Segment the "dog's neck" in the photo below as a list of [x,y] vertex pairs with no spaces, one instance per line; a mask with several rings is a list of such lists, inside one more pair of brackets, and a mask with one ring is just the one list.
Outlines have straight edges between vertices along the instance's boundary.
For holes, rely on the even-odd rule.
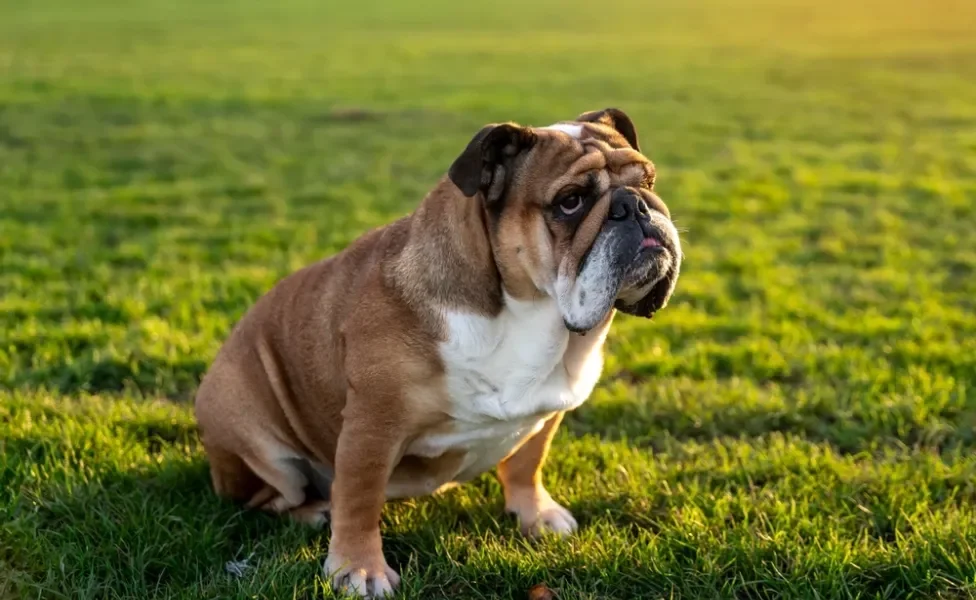
[[489,316],[497,315],[503,304],[501,279],[491,248],[487,218],[483,202],[478,198],[467,197],[445,176],[427,196],[409,219],[409,235],[393,274],[397,285],[403,292],[408,302],[428,302],[432,299],[439,307],[468,311]]

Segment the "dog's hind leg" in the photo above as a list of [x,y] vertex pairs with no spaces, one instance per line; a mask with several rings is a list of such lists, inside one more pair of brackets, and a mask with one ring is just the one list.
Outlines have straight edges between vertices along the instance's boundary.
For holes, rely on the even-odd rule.
[[218,496],[224,497],[241,502],[249,502],[266,487],[261,480],[246,464],[237,454],[226,451],[221,448],[212,446],[207,448],[209,458],[210,472],[214,490]]
[[[232,452],[211,445],[207,448],[210,461],[211,476],[215,492],[220,496],[244,503],[247,508],[259,508],[273,512],[280,513],[302,505],[305,500],[304,488],[307,483],[303,474],[289,465],[286,461],[275,461],[271,464],[260,460],[248,460]],[[273,463],[283,463],[281,467],[276,467]]]
[[328,518],[331,507],[331,486],[333,478],[333,472],[331,468],[317,462],[303,458],[293,457],[276,462],[290,472],[289,477],[293,482],[304,481],[303,502],[293,507],[282,508],[287,505],[283,495],[277,495],[275,488],[267,486],[270,491],[261,497],[261,507],[272,512],[284,512],[297,521],[315,527],[321,527]]
[[296,462],[292,456],[283,456],[278,458],[245,460],[254,473],[266,484],[265,489],[260,490],[248,503],[248,507],[261,509],[276,513],[284,513],[303,505],[306,500],[306,493],[305,489],[309,482],[302,470],[296,467]]
[[327,500],[313,500],[288,511],[288,515],[298,522],[317,528],[322,527],[328,519],[331,509],[331,502]]

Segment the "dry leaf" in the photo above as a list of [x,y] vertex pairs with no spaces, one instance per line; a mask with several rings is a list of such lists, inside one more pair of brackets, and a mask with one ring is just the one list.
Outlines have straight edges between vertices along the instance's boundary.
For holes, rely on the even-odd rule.
[[554,600],[556,597],[555,592],[544,584],[535,584],[529,591],[528,596],[529,600]]

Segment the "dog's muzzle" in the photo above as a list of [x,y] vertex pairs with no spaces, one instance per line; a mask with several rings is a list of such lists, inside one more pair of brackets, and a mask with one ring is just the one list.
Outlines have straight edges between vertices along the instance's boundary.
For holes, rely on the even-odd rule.
[[615,267],[621,271],[623,292],[650,284],[664,274],[679,257],[679,244],[676,230],[668,217],[656,210],[650,208],[645,200],[637,191],[630,188],[617,188],[612,193],[608,219],[604,229],[612,233],[617,240],[615,245],[618,249]]
[[608,217],[582,264],[573,287],[561,289],[558,299],[566,327],[573,331],[584,332],[602,322],[611,309],[615,307],[629,314],[649,316],[665,304],[674,286],[681,254],[677,232],[670,220],[664,213],[649,206],[638,190],[621,187],[611,191]]

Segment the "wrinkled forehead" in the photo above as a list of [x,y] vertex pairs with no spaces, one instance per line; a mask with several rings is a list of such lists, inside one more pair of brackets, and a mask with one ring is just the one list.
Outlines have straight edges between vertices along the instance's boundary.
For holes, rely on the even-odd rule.
[[618,186],[653,187],[655,172],[652,162],[639,152],[631,147],[624,136],[611,127],[593,123],[566,122],[535,129],[539,142],[536,147],[537,159],[544,161],[553,177],[545,195],[551,197],[564,187],[575,185],[585,186],[597,183],[602,190]]
[[555,131],[564,133],[577,140],[583,142],[591,140],[600,140],[612,148],[631,148],[626,138],[614,128],[598,123],[586,122],[561,122],[540,129],[544,131]]

